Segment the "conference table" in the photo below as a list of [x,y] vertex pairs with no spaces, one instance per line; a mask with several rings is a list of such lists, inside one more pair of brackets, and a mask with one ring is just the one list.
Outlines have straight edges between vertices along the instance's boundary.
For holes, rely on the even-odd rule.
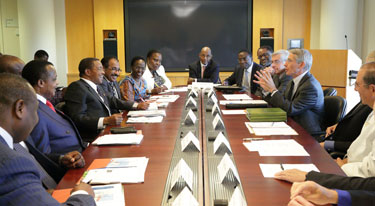
[[[77,183],[92,161],[99,158],[134,157],[140,157],[144,156],[149,158],[145,176],[144,183],[132,184],[124,184],[124,192],[126,205],[130,206],[141,205],[161,205],[166,182],[178,131],[180,126],[181,114],[185,108],[186,92],[174,92],[181,96],[174,102],[169,104],[166,110],[166,116],[161,123],[147,124],[133,124],[137,130],[142,130],[144,137],[140,145],[107,146],[98,146],[90,145],[83,153],[86,163],[85,168],[69,170],[60,182],[56,189],[62,189],[71,188]],[[248,121],[245,115],[222,115],[226,130],[240,178],[247,205],[286,205],[289,201],[291,184],[284,181],[277,180],[272,178],[264,178],[258,163],[273,163],[277,164],[298,163],[314,163],[321,172],[344,175],[343,171],[339,167],[324,149],[299,125],[289,117],[286,123],[298,132],[298,136],[280,136],[262,137],[265,139],[287,139],[292,138],[302,145],[310,155],[306,157],[298,156],[292,157],[288,156],[276,157],[262,157],[256,152],[249,152],[243,144],[243,138],[256,137],[250,134],[244,123]],[[199,205],[214,205],[209,201],[208,182],[208,173],[205,155],[206,150],[202,148],[201,152],[202,178],[199,182]],[[203,142],[202,147],[204,147],[205,130],[204,121],[198,121],[203,126],[199,126],[199,139]],[[199,118],[205,118],[205,114],[202,109],[198,109]],[[224,100],[222,92],[216,91],[218,100]],[[107,127],[100,135],[109,133],[110,127]],[[126,126],[126,111],[121,126]],[[225,109],[225,106],[220,105],[220,109]],[[198,99],[203,102],[203,97]],[[202,97],[203,93],[199,95]]]

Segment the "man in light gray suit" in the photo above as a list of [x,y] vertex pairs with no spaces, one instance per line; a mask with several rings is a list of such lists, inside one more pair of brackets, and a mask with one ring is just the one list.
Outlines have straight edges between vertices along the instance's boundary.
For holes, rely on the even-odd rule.
[[287,62],[285,63],[286,69],[286,74],[292,76],[293,80],[288,84],[284,94],[283,94],[277,89],[269,72],[265,71],[257,72],[256,78],[257,76],[258,81],[256,81],[263,89],[269,93],[264,99],[274,107],[279,107],[288,113],[286,114],[291,117],[311,134],[314,134],[322,131],[321,124],[324,112],[324,95],[320,84],[310,72],[313,58],[310,52],[304,49],[293,49],[288,52],[290,53]]

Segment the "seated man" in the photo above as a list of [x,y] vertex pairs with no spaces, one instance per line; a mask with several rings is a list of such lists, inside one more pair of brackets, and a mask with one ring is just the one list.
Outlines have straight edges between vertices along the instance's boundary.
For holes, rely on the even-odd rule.
[[271,56],[273,52],[273,50],[270,46],[266,45],[267,46],[261,46],[257,51],[257,55],[259,62],[260,65],[264,68],[271,66]]
[[38,110],[39,121],[33,130],[30,135],[37,149],[46,154],[54,153],[63,154],[73,151],[77,151],[82,152],[86,146],[82,141],[78,131],[71,119],[58,110],[56,110],[48,99],[54,96],[57,84],[57,76],[56,71],[52,63],[45,61],[38,61],[34,60],[26,64],[22,72],[22,77],[26,79],[32,86],[36,92],[39,101]]
[[[280,50],[272,54],[272,62],[271,67],[265,68],[272,74],[272,78],[274,82],[275,86],[279,92],[284,93],[288,84],[292,79],[292,77],[288,75],[286,75],[285,67],[285,63],[288,58],[289,54],[290,53],[286,50]],[[263,91],[262,87],[258,87],[258,92],[257,90],[256,95],[261,96],[263,97],[268,95],[268,93]]]
[[[42,184],[42,174],[40,168],[35,164],[30,155],[26,153],[21,153],[14,150],[16,145],[20,142],[25,140],[33,128],[37,124],[38,118],[37,112],[38,102],[35,93],[31,86],[22,78],[13,74],[0,74],[0,112],[3,116],[0,120],[0,177],[0,205],[13,205],[17,206],[30,205],[60,205],[45,189]],[[94,193],[92,189],[89,185],[81,183],[73,188],[71,195],[65,204],[70,205],[95,205],[94,197]]]
[[[313,205],[307,201],[320,205],[329,204],[337,204],[344,200],[351,201],[352,204],[347,205],[372,205],[375,201],[375,177],[362,178],[360,177],[346,177],[333,174],[329,174],[312,171],[307,173],[296,169],[292,169],[276,173],[274,178],[294,183],[291,189],[291,200],[290,205]],[[330,190],[326,188],[337,189],[339,190]]]
[[18,75],[21,75],[22,70],[24,66],[24,62],[22,60],[15,56],[7,55],[1,55],[0,58],[0,73],[10,73]]
[[293,80],[290,81],[284,93],[281,93],[276,87],[270,74],[266,71],[258,72],[256,76],[259,81],[256,81],[265,91],[270,93],[263,99],[274,107],[279,107],[288,113],[286,114],[291,117],[311,134],[322,132],[321,125],[322,119],[324,112],[324,101],[323,92],[320,84],[310,72],[312,61],[312,56],[309,51],[302,49],[293,49],[288,52],[290,53],[287,61],[285,65],[286,67],[286,74],[292,76]]
[[199,54],[199,58],[200,60],[190,64],[188,67],[189,67],[189,75],[188,84],[190,84],[195,81],[200,82],[209,82],[218,83],[220,82],[219,75],[219,65],[215,62],[212,60],[212,56],[211,49],[208,47],[203,47],[200,52]]
[[[119,99],[123,99],[120,90],[119,83],[117,82],[117,78],[118,78],[121,72],[121,71],[118,59],[114,56],[108,56],[101,59],[101,62],[104,68],[104,75],[102,83],[100,85],[105,92]],[[120,111],[116,109],[112,108],[111,109],[111,113],[119,113]]]
[[147,54],[146,68],[144,73],[142,77],[146,80],[147,84],[147,92],[153,94],[157,94],[172,87],[172,83],[166,75],[163,65],[161,65],[162,59],[162,55],[160,51],[156,50],[150,50]]
[[249,51],[244,49],[244,50],[239,51],[238,56],[238,63],[235,68],[234,71],[231,76],[224,80],[224,84],[227,85],[231,85],[235,84],[238,86],[242,86],[245,91],[249,91],[254,94],[259,86],[259,85],[254,82],[253,80],[255,80],[254,76],[258,70],[259,71],[260,71],[262,67],[252,61],[252,58],[249,52]]
[[107,125],[118,125],[123,121],[122,114],[112,114],[110,109],[112,108],[120,110],[143,109],[148,109],[148,103],[136,103],[132,101],[125,101],[118,99],[111,95],[105,93],[98,85],[102,83],[104,73],[101,62],[95,58],[84,58],[79,65],[79,72],[81,79],[70,84],[64,97],[66,103],[65,108],[66,115],[69,115],[77,127],[84,141],[93,141],[100,132]]

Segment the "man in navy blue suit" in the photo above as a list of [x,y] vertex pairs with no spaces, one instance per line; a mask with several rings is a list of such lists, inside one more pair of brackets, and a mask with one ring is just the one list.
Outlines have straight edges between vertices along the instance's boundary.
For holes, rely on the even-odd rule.
[[85,147],[85,145],[82,140],[78,131],[71,119],[55,108],[53,106],[48,100],[55,95],[57,83],[57,75],[55,69],[51,62],[34,60],[26,64],[22,72],[22,76],[30,83],[36,92],[39,103],[38,110],[39,121],[33,130],[30,135],[37,149],[46,154],[54,153],[59,154],[64,154],[75,151],[76,155],[80,155],[79,152],[82,152]]
[[[38,103],[35,93],[31,86],[23,79],[17,75],[5,73],[0,75],[0,112],[2,115],[0,122],[0,205],[61,205],[47,193],[42,184],[40,170],[31,159],[29,155],[14,151],[14,143],[18,143],[25,140],[38,121],[37,109]],[[73,189],[71,195],[64,205],[95,205],[94,198],[94,193],[91,187],[86,184],[80,184]]]

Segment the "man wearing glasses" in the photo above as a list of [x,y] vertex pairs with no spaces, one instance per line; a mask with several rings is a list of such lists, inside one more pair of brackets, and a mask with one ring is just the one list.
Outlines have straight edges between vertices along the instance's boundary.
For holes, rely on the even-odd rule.
[[119,64],[119,60],[114,56],[108,56],[101,59],[101,62],[104,68],[104,72],[105,72],[102,83],[100,85],[106,93],[109,93],[119,99],[121,99],[121,95],[119,85],[117,81],[117,79],[119,76],[122,70],[120,68]]

